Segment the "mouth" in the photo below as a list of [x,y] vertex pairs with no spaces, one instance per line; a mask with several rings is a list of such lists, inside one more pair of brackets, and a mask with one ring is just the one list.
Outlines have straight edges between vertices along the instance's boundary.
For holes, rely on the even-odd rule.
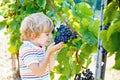
[[49,43],[50,43],[50,41],[46,41]]

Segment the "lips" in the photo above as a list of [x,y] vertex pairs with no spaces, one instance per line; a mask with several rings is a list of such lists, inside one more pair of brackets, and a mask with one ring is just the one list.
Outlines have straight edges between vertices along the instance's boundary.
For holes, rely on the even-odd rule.
[[50,41],[46,41],[49,43],[50,43]]

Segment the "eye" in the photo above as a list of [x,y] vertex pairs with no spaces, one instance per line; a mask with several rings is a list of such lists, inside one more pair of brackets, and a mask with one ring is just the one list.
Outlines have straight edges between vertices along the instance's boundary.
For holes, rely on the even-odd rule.
[[47,33],[46,36],[49,36],[49,33]]

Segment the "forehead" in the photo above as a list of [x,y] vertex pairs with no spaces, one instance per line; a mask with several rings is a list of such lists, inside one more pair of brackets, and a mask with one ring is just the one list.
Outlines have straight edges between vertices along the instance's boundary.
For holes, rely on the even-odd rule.
[[52,32],[53,28],[54,27],[44,27],[43,30],[44,33],[48,33]]

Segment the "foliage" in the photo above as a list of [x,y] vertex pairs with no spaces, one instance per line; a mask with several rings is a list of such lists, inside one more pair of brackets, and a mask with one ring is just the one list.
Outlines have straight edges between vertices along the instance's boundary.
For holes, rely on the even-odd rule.
[[[54,69],[51,73],[51,77],[52,79],[54,78],[54,74],[61,74],[60,78],[57,80],[67,80],[71,79],[74,75],[82,71],[83,69],[83,65],[87,68],[89,64],[91,59],[91,55],[92,53],[96,53],[97,47],[97,40],[99,24],[99,20],[94,20],[93,18],[94,14],[92,10],[91,11],[91,7],[88,3],[78,0],[32,0],[3,0],[1,1],[0,2],[0,15],[4,16],[5,20],[1,22],[0,23],[0,29],[1,29],[6,25],[7,30],[6,34],[10,34],[10,38],[9,45],[10,45],[9,50],[12,54],[14,54],[18,53],[19,48],[21,44],[19,31],[21,20],[26,16],[32,13],[38,12],[42,12],[49,16],[54,22],[55,25],[64,24],[68,25],[72,31],[76,31],[78,35],[78,38],[73,40],[71,40],[66,44],[65,44],[63,49],[58,53],[56,55],[56,59],[58,62]],[[113,53],[116,51],[120,51],[119,46],[118,48],[119,43],[120,42],[118,42],[120,38],[119,35],[119,25],[118,27],[120,17],[119,16],[119,11],[116,9],[119,8],[114,6],[110,8],[116,7],[114,11],[116,12],[113,17],[109,17],[111,16],[108,11],[108,14],[107,12],[109,9],[109,5],[107,10],[107,8],[106,7],[106,11],[104,21],[105,26],[108,23],[112,23],[108,31],[105,31],[101,32],[101,38],[103,41],[104,46],[106,50],[112,53]],[[116,59],[116,62],[119,62],[119,58],[116,56],[115,61]],[[119,52],[117,52],[116,55],[119,55]],[[115,67],[118,66],[117,63],[115,65]],[[78,50],[78,55],[77,53],[76,50],[77,52]],[[76,53],[77,54],[77,58],[76,55]],[[106,34],[108,35],[103,35]],[[90,0],[86,0],[88,1]],[[117,43],[116,41],[117,39]],[[109,45],[108,43],[109,41]]]
[[[101,40],[102,38],[104,48],[111,54],[109,55],[115,54],[115,63],[114,68],[119,69],[120,69],[118,65],[120,65],[119,59],[120,61],[120,59],[118,55],[120,55],[120,51],[119,53],[120,49],[120,46],[119,48],[120,42],[120,24],[119,26],[120,22],[120,3],[119,5],[120,1],[116,0],[112,0],[114,1],[111,1],[105,9],[104,17],[104,21],[103,25],[106,26],[104,25],[110,24],[109,29],[107,30],[103,30],[101,33]],[[104,35],[105,34],[107,35]]]

